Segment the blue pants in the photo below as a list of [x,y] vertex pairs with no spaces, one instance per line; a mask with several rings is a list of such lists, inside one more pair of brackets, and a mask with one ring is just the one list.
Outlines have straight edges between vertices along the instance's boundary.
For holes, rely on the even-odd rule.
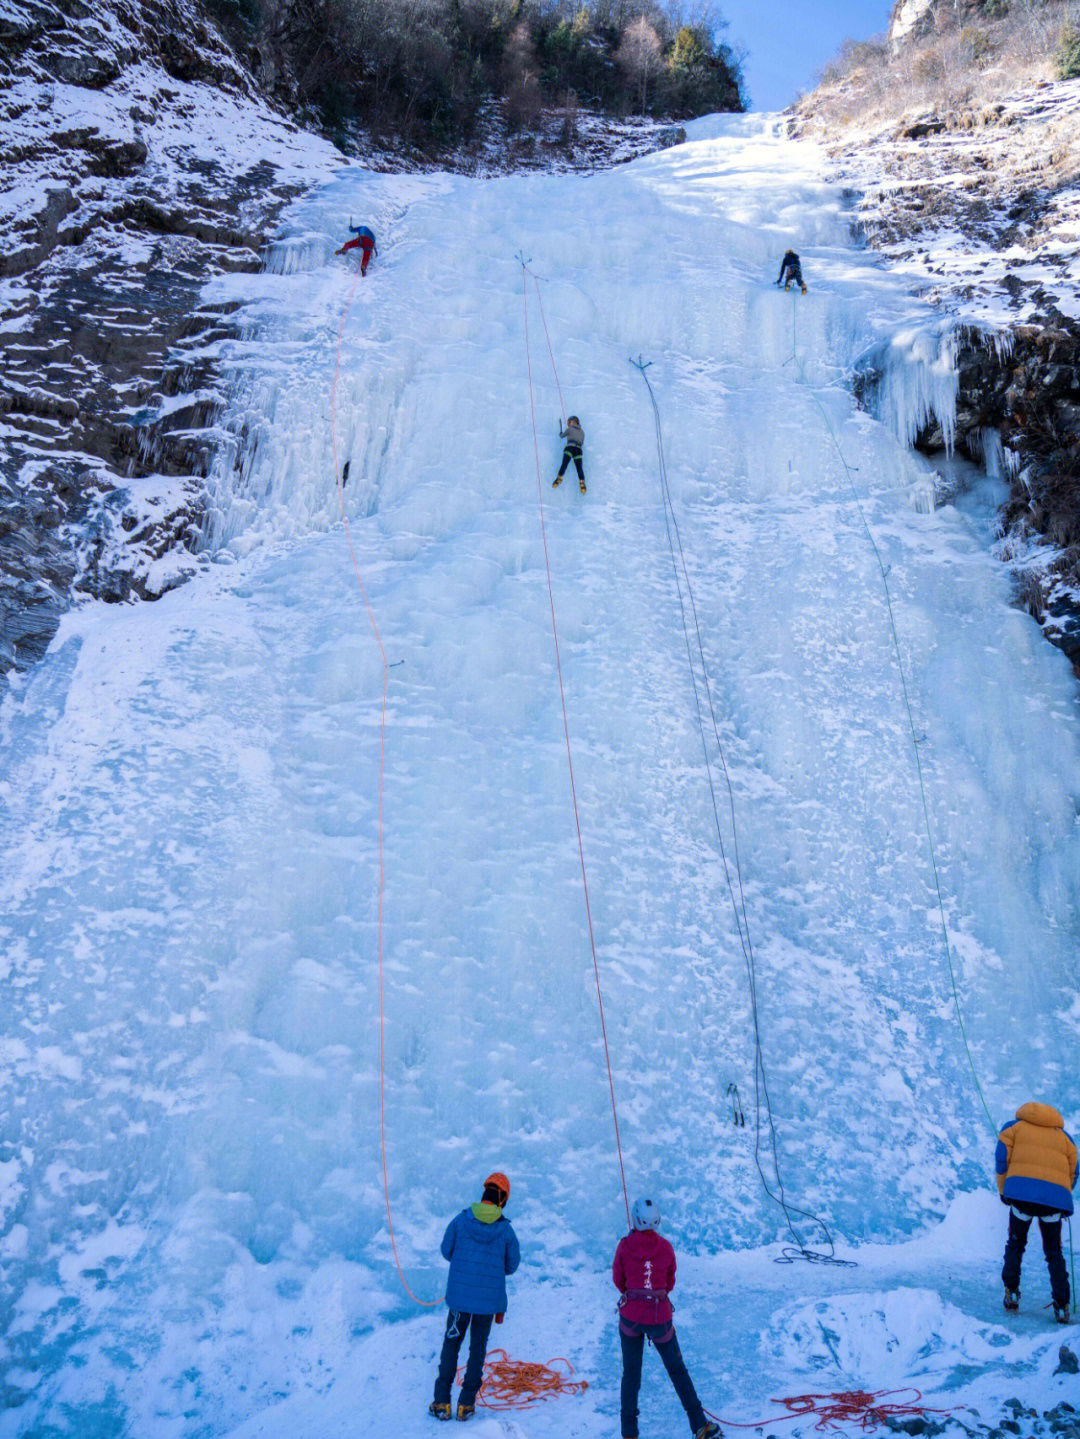
[[697,1434],[706,1424],[705,1414],[683,1360],[673,1325],[669,1322],[654,1325],[636,1324],[620,1319],[620,1335],[623,1358],[623,1371],[621,1389],[621,1432],[625,1439],[638,1439],[638,1397],[640,1389],[645,1338],[652,1340],[688,1417],[692,1434]]
[[467,1330],[470,1334],[469,1355],[458,1403],[467,1407],[473,1407],[482,1383],[483,1369],[487,1343],[494,1315],[471,1315],[465,1312],[449,1310],[434,1395],[435,1402],[449,1404],[451,1400],[451,1391],[458,1364],[458,1355]]
[[1013,1290],[1019,1290],[1022,1259],[1033,1219],[1038,1218],[1044,1252],[1050,1276],[1053,1302],[1058,1307],[1067,1307],[1071,1298],[1068,1273],[1062,1250],[1062,1215],[1055,1211],[1047,1211],[1043,1214],[1034,1214],[1025,1220],[1020,1218],[1014,1210],[1010,1209],[1008,1238],[1005,1251],[1002,1279],[1005,1286]]

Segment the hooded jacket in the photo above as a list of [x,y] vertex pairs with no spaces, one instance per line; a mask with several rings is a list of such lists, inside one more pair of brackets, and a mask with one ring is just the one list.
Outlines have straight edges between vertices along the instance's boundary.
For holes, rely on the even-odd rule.
[[613,1282],[623,1296],[619,1305],[621,1317],[631,1323],[640,1324],[670,1323],[674,1314],[668,1296],[676,1282],[676,1260],[673,1248],[666,1239],[653,1230],[633,1230],[621,1240],[616,1250],[612,1268]]
[[1072,1193],[1077,1177],[1077,1147],[1065,1131],[1062,1115],[1050,1105],[1030,1102],[1019,1107],[1016,1119],[1001,1130],[996,1149],[996,1170],[999,1193],[1006,1202],[1020,1201],[1045,1205],[1070,1215],[1074,1209]]
[[512,1227],[497,1205],[480,1202],[460,1212],[448,1225],[441,1244],[441,1253],[450,1263],[445,1301],[450,1309],[471,1314],[489,1315],[504,1312],[508,1305],[505,1277],[515,1272],[520,1262],[520,1247]]

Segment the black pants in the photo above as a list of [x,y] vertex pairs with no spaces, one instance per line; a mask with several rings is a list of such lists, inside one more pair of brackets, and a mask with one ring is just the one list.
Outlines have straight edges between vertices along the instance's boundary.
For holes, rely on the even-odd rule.
[[793,280],[802,288],[804,287],[804,282],[800,264],[787,266],[782,273],[781,278],[781,282],[787,285]]
[[471,1315],[464,1312],[449,1310],[434,1395],[436,1403],[450,1403],[452,1386],[457,1368],[459,1352],[467,1329],[470,1335],[469,1355],[458,1403],[470,1407],[474,1406],[480,1389],[487,1343],[494,1315]]
[[558,476],[561,480],[569,465],[572,458],[574,462],[580,482],[584,482],[584,476],[581,446],[573,442],[568,442],[565,447]]
[[1053,1303],[1059,1307],[1067,1307],[1070,1300],[1070,1290],[1068,1272],[1062,1249],[1062,1229],[1063,1217],[1058,1211],[1046,1211],[1045,1206],[1025,1205],[1024,1209],[1045,1210],[1043,1214],[1035,1213],[1025,1219],[1020,1219],[1014,1209],[1010,1209],[1009,1228],[1002,1273],[1003,1284],[1009,1289],[1018,1290],[1020,1285],[1021,1264],[1033,1218],[1038,1218],[1044,1253],[1050,1275]]
[[706,1423],[705,1414],[685,1365],[673,1326],[669,1323],[652,1325],[634,1324],[620,1319],[620,1335],[623,1358],[623,1371],[621,1389],[621,1422],[623,1439],[638,1439],[638,1397],[640,1389],[644,1346],[646,1337],[652,1340],[688,1417],[692,1434],[696,1434]]

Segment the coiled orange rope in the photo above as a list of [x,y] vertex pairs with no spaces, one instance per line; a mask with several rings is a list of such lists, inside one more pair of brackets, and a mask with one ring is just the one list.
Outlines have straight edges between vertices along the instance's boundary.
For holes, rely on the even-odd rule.
[[[503,1349],[489,1350],[484,1368],[482,1388],[477,1401],[480,1406],[497,1411],[519,1409],[562,1396],[580,1394],[589,1387],[587,1381],[574,1379],[575,1370],[568,1360],[562,1357],[554,1358],[543,1364],[512,1360]],[[555,1369],[556,1364],[565,1366],[565,1370]],[[463,1368],[457,1375],[459,1383],[463,1373]]]

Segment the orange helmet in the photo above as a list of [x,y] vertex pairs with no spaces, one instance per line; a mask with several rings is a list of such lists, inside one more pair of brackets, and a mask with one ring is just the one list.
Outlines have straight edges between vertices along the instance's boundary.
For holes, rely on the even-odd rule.
[[509,1198],[511,1186],[508,1178],[503,1172],[493,1172],[484,1180],[484,1187],[491,1186],[495,1187],[504,1193],[507,1199]]

